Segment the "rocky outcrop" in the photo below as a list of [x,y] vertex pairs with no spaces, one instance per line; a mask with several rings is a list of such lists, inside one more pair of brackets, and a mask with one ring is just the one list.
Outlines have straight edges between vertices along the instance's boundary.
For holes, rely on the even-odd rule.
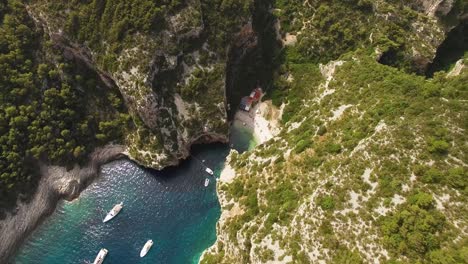
[[124,157],[123,152],[125,147],[117,145],[109,145],[101,148],[98,148],[90,155],[88,164],[82,167],[76,166],[71,170],[58,166],[48,166],[44,164],[41,165],[41,174],[42,176],[35,194],[30,202],[19,204],[15,212],[9,213],[5,219],[0,222],[0,263],[6,263],[9,258],[14,255],[17,249],[28,236],[42,221],[46,217],[54,211],[57,204],[60,199],[73,200],[98,176],[100,166],[113,160]]
[[414,8],[425,13],[426,14],[430,16],[440,16],[442,17],[447,15],[452,9],[454,5],[455,1],[453,0],[417,0],[412,3]]
[[451,71],[447,73],[447,77],[454,77],[460,75],[466,67],[465,63],[464,63],[463,59],[461,59],[457,61],[455,65]]

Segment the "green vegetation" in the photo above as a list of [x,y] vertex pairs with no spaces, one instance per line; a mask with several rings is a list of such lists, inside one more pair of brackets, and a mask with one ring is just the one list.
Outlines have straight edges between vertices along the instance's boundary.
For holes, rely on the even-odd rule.
[[247,22],[246,18],[249,18],[253,7],[253,0],[201,0],[201,7],[203,14],[204,23],[207,28],[207,32],[209,33],[208,42],[211,47],[220,54],[225,54],[229,45],[235,34],[239,32],[239,26],[243,24],[242,22]]
[[[194,104],[196,103],[203,107],[203,111],[201,111],[191,119],[183,121],[182,125],[192,131],[203,131],[207,126],[211,130],[221,134],[227,132],[224,120],[213,120],[212,117],[217,116],[223,117],[223,109],[219,107],[219,102],[224,102],[224,83],[223,79],[224,71],[224,66],[221,64],[216,64],[213,70],[208,70],[197,68],[193,73],[189,80],[188,84],[179,86],[177,87],[177,91],[185,101]],[[189,110],[192,114],[198,111],[194,108]],[[204,122],[201,120],[209,120],[209,122]]]
[[[359,50],[340,57],[345,62],[340,66],[336,66],[333,77],[325,88],[326,79],[319,71],[325,67],[309,62],[285,61],[275,80],[277,87],[271,99],[286,104],[282,117],[283,129],[278,139],[268,141],[251,152],[233,156],[230,163],[237,173],[233,183],[221,184],[220,192],[231,205],[238,203],[245,213],[228,219],[220,232],[230,245],[241,253],[233,255],[231,250],[217,250],[226,259],[235,259],[224,263],[251,261],[249,249],[271,237],[273,243],[278,243],[285,256],[292,257],[292,263],[310,263],[315,261],[309,255],[316,252],[329,263],[369,263],[369,257],[379,257],[382,263],[443,263],[442,255],[446,254],[447,263],[462,263],[466,252],[466,236],[460,232],[465,228],[467,176],[466,171],[466,135],[467,106],[464,102],[468,96],[468,72],[464,71],[460,76],[449,78],[442,72],[429,79],[378,63],[364,51]],[[350,106],[338,117],[332,118],[341,106]],[[260,259],[268,255],[260,249],[253,255]],[[249,248],[239,243],[239,238],[252,242]],[[379,248],[388,252],[389,258],[384,257]],[[332,91],[324,96],[324,91]]]
[[[69,166],[77,161],[85,161],[88,154],[98,145],[111,141],[120,141],[129,118],[119,94],[115,89],[109,89],[102,84],[97,75],[83,66],[67,60],[60,56],[48,57],[50,45],[39,41],[40,37],[21,2],[11,0],[3,9],[3,20],[0,27],[0,47],[0,87],[0,196],[15,199],[18,191],[27,191],[38,179],[38,161]],[[11,202],[9,198],[1,200],[7,204]],[[46,56],[49,60],[40,60]],[[37,53],[44,54],[37,58]]]
[[[139,0],[126,1],[116,0],[105,0],[79,1],[75,1],[35,1],[36,7],[41,9],[48,14],[50,20],[49,23],[65,23],[64,29],[69,37],[73,40],[79,43],[84,43],[96,53],[98,57],[98,63],[103,66],[106,70],[113,71],[117,71],[117,59],[123,48],[133,47],[136,33],[149,34],[158,31],[166,27],[164,19],[165,14],[179,8],[181,4],[180,1],[163,0],[159,1]],[[71,10],[64,14],[63,10]]]
[[[168,53],[174,56],[194,43],[173,43],[176,45],[167,45],[169,36],[157,36],[161,31],[169,28],[179,30],[178,34],[183,34],[197,26],[205,25],[210,47],[217,52],[224,54],[234,34],[239,31],[239,25],[249,16],[252,0],[234,1],[225,1],[213,0],[196,3],[174,0],[135,0],[127,1],[123,0],[63,1],[51,1],[35,0],[33,4],[48,14],[50,21],[59,24],[65,22],[64,30],[71,39],[79,43],[84,44],[93,50],[97,55],[97,63],[106,70],[113,72],[117,70],[121,62],[117,61],[123,50],[137,46],[145,45],[145,43],[138,43],[138,41],[147,41],[156,43]],[[185,8],[189,9],[182,11],[181,16],[172,22],[169,18]],[[64,14],[63,10],[71,10]],[[144,35],[145,40],[139,38]],[[57,26],[62,29],[62,24]],[[143,61],[150,58],[142,58]]]
[[[418,23],[422,21],[429,23],[423,16],[406,5],[395,1],[356,0],[344,1],[313,1],[301,2],[282,0],[277,0],[275,13],[281,20],[283,31],[297,36],[297,44],[288,48],[287,61],[293,63],[316,62],[326,62],[336,59],[341,55],[354,50],[365,47],[369,51],[373,53],[376,47],[382,53],[381,62],[390,65],[399,67],[409,71],[420,71],[411,57],[412,53],[411,48],[414,47],[424,55],[428,53],[426,46],[414,42],[415,34],[407,34],[411,29],[412,23]],[[434,38],[438,38],[438,32],[432,32]],[[419,42],[425,42],[422,38]]]
[[333,210],[335,207],[335,202],[332,196],[326,196],[320,199],[320,207],[324,210]]
[[[243,25],[247,23],[251,13],[252,0],[238,1],[220,1],[138,0],[124,1],[120,0],[56,1],[35,0],[30,2],[31,15],[40,21],[48,33],[64,32],[61,34],[54,34],[54,41],[71,48],[88,58],[98,70],[111,77],[119,87],[126,102],[135,128],[130,133],[125,135],[130,155],[144,165],[150,167],[161,168],[184,155],[187,145],[196,140],[205,132],[216,133],[220,135],[226,135],[228,127],[225,121],[224,96],[224,86],[227,49]],[[184,100],[177,106],[174,101],[175,93],[180,93]],[[107,122],[98,127],[108,132],[113,131]],[[96,137],[102,142],[110,138],[101,132]],[[179,113],[177,107],[182,105],[186,111]]]
[[441,233],[444,229],[446,222],[444,215],[435,209],[432,196],[423,192],[418,192],[408,198],[408,202],[404,204],[395,212],[384,218],[381,227],[384,238],[384,242],[391,250],[395,257],[402,255],[412,259],[427,260],[431,253],[440,248],[442,237]]

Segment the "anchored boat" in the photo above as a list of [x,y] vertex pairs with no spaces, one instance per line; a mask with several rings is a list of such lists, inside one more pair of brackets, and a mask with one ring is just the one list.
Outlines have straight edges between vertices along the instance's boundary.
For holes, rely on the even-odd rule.
[[109,221],[115,217],[121,210],[123,208],[123,204],[122,202],[120,203],[115,205],[111,211],[107,214],[103,221],[105,223]]
[[204,185],[206,188],[209,184],[209,180],[210,179],[206,178],[204,184]]
[[207,167],[205,170],[208,174],[213,175],[214,173],[211,169]]
[[153,241],[152,240],[148,240],[143,247],[140,253],[140,257],[144,257],[148,252],[151,248],[153,244]]
[[104,248],[102,248],[99,252],[94,261],[93,264],[102,264],[108,252],[108,250]]

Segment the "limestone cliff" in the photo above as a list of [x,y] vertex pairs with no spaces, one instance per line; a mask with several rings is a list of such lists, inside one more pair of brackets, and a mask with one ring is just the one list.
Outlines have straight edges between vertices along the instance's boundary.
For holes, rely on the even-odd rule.
[[466,103],[468,71],[463,66],[467,59],[466,54],[446,71],[427,78],[413,74],[423,73],[450,29],[444,19],[456,12],[452,26],[463,22],[463,3],[459,1],[417,1],[405,4],[392,1],[307,1],[303,2],[278,2],[272,12],[278,17],[278,38],[283,44],[283,60],[277,70],[270,97],[277,106],[283,105],[280,132],[254,150],[242,154],[231,152],[217,187],[222,209],[217,241],[202,257],[200,263],[465,263],[468,237],[466,213],[467,185],[466,115],[468,111]]
[[[110,25],[99,26],[99,22],[95,22],[99,37],[96,41],[75,35],[67,26],[67,22],[72,16],[98,3],[80,4],[64,1],[59,4],[46,1],[34,1],[27,7],[39,27],[43,28],[58,47],[57,52],[71,50],[73,55],[85,61],[101,74],[103,79],[113,83],[118,87],[132,116],[134,125],[127,135],[125,142],[129,156],[143,165],[159,169],[169,165],[177,164],[179,160],[187,157],[191,144],[227,140],[228,128],[225,101],[225,71],[228,60],[227,54],[230,43],[243,36],[235,34],[243,28],[249,27],[250,14],[248,1],[233,15],[227,15],[232,19],[227,26],[217,25],[220,14],[227,13],[232,14],[237,7],[220,7],[210,10],[218,4],[205,1],[192,0],[183,2],[171,9],[161,6],[156,10],[161,10],[157,18],[158,28],[127,33],[118,49],[104,37]],[[118,10],[110,0],[101,11],[105,17],[108,8]],[[80,13],[77,29],[85,26]],[[220,39],[213,34],[225,34],[224,38]]]

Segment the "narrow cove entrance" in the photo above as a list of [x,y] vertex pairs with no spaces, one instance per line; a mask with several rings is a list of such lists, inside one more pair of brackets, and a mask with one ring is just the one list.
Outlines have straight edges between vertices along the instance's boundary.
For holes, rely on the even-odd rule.
[[[14,263],[81,263],[92,262],[101,248],[106,248],[109,252],[106,258],[107,263],[197,263],[203,251],[216,241],[216,223],[220,216],[221,211],[216,192],[216,181],[205,172],[205,166],[213,169],[215,178],[219,176],[231,147],[225,144],[195,145],[192,150],[192,158],[182,162],[179,166],[159,171],[145,169],[126,159],[111,162],[102,167],[100,177],[81,193],[80,197],[72,202],[62,201],[53,215],[48,218],[32,235],[19,250]],[[230,146],[241,152],[253,148],[255,143],[250,132],[235,122],[231,129]],[[108,223],[101,223],[104,216],[113,205],[123,201],[124,206],[120,214]],[[144,244],[149,238],[155,242],[152,248],[145,258],[140,258],[139,253]],[[211,179],[209,185],[204,187],[205,178]]]

